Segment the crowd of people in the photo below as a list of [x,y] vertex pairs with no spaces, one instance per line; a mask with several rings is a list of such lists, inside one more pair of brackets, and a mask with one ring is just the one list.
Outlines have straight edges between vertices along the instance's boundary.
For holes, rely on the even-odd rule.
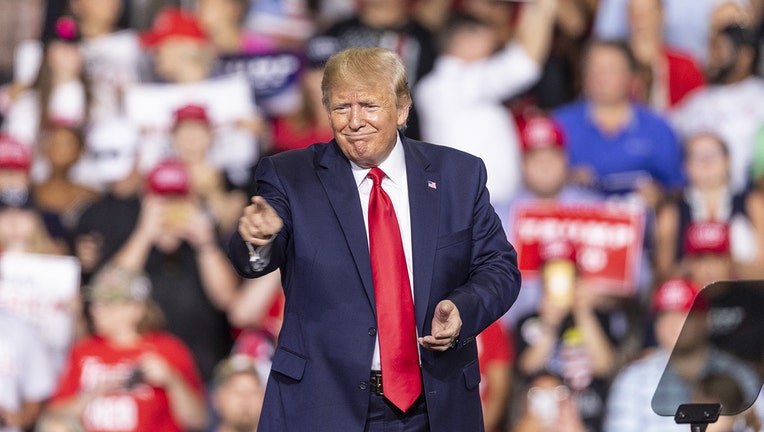
[[[227,258],[226,247],[255,188],[253,173],[261,157],[333,139],[320,87],[324,65],[331,56],[349,47],[382,47],[395,51],[405,63],[413,102],[405,136],[478,155],[486,164],[490,201],[518,255],[523,281],[518,299],[508,313],[478,336],[484,423],[487,431],[677,431],[688,428],[653,412],[651,400],[698,291],[716,281],[764,280],[764,60],[764,0],[326,0],[319,2],[296,0],[17,0],[2,5],[8,25],[0,29],[0,289],[0,431],[255,431],[282,320],[284,299],[278,270],[259,279],[241,279]],[[764,347],[738,335],[761,334],[764,293],[754,289],[717,293],[709,300],[703,332],[715,345],[686,348],[676,360],[687,399],[709,397],[724,390],[755,400],[764,371]],[[750,408],[732,413],[708,431],[762,431],[764,398]],[[592,224],[604,225],[628,217],[628,231],[586,232]],[[603,278],[602,267],[624,249],[620,274]],[[744,384],[722,382],[729,370]]]

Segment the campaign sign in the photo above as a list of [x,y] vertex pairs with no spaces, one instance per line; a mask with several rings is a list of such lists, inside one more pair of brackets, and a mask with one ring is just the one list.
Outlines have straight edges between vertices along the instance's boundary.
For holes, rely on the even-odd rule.
[[195,104],[204,106],[211,121],[214,133],[213,144],[208,154],[208,159],[212,164],[225,170],[232,182],[240,187],[248,181],[250,167],[256,161],[259,154],[259,145],[257,137],[247,123],[253,121],[257,116],[255,105],[251,98],[250,87],[245,76],[241,72],[190,83],[159,83],[132,85],[125,92],[125,112],[130,123],[140,131],[139,168],[142,172],[147,172],[165,158],[175,154],[171,143],[174,111],[188,104]]
[[0,257],[0,307],[15,314],[27,319],[38,328],[49,352],[55,362],[62,362],[73,338],[75,325],[73,309],[80,287],[80,264],[78,259],[70,256],[65,256],[4,252]]
[[620,295],[630,295],[636,286],[637,269],[642,257],[645,219],[644,210],[633,206],[610,203],[603,203],[580,205],[567,205],[531,202],[518,205],[513,230],[514,245],[518,253],[518,263],[522,274],[530,276],[535,275],[541,264],[539,245],[552,239],[566,238],[575,246],[577,263],[581,277],[593,282],[594,286],[611,294]]
[[301,72],[303,62],[299,54],[292,52],[291,51],[247,54],[223,56],[218,59],[213,70],[213,75],[225,75],[235,73],[241,73],[247,78],[253,93],[253,98],[266,114],[272,116],[286,113],[294,110],[299,102],[299,76]]

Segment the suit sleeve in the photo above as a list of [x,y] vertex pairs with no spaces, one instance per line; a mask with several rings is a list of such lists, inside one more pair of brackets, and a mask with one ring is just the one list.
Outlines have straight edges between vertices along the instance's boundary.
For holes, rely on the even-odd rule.
[[470,272],[467,282],[455,289],[449,297],[458,307],[462,321],[460,343],[464,344],[506,313],[517,298],[521,283],[521,278],[517,263],[517,255],[515,249],[508,241],[500,219],[491,205],[486,187],[486,169],[482,160],[479,165],[479,180],[474,202],[472,232],[472,246]]
[[289,205],[271,159],[266,157],[259,162],[256,171],[257,190],[259,195],[266,199],[283,221],[284,226],[273,241],[269,250],[268,263],[264,268],[255,270],[250,263],[250,252],[238,231],[234,232],[229,239],[228,250],[228,257],[239,275],[246,278],[255,278],[269,273],[280,267],[284,259],[284,251],[288,242],[289,233],[291,228]]

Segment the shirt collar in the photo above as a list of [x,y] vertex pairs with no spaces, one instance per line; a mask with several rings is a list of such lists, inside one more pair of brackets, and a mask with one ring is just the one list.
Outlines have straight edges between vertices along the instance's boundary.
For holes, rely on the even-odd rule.
[[[613,135],[619,135],[625,131],[630,130],[637,130],[639,127],[639,104],[631,102],[630,105],[630,114],[629,119],[623,127]],[[594,108],[592,102],[586,99],[585,104],[585,115],[591,127],[601,133],[599,126],[595,123],[593,112]]]
[[[405,178],[405,155],[400,137],[398,134],[395,146],[389,156],[378,166],[394,184],[400,184]],[[350,161],[357,188],[361,185],[366,178],[370,169],[361,167]]]

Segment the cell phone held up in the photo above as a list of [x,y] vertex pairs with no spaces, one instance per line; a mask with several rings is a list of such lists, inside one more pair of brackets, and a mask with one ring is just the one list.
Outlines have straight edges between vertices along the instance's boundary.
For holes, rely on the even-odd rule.
[[542,243],[539,248],[539,254],[542,262],[541,267],[541,274],[544,287],[544,293],[552,303],[562,308],[568,308],[572,305],[577,276],[576,255],[575,247],[571,241],[564,239],[555,239]]
[[131,370],[129,374],[124,383],[124,388],[127,390],[133,389],[140,384],[144,383],[144,377],[141,368],[137,366]]
[[576,273],[575,265],[572,261],[560,259],[548,262],[544,265],[543,275],[545,294],[553,303],[563,308],[567,308],[572,305],[574,292]]

